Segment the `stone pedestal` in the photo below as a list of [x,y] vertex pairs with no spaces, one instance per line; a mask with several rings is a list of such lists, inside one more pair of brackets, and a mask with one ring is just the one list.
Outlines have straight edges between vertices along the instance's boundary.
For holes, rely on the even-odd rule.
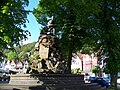
[[33,85],[42,85],[43,83],[42,82],[40,83],[38,79],[39,78],[34,78],[30,76],[32,75],[28,74],[18,74],[16,75],[11,75],[10,78],[9,85],[26,85],[30,86]]
[[102,87],[96,84],[85,84],[84,82],[84,78],[83,80],[84,76],[83,75],[69,74],[33,74],[29,75],[31,74],[27,74],[25,75],[11,75],[10,82],[7,84],[0,84],[0,90],[106,90],[106,88],[104,87]]

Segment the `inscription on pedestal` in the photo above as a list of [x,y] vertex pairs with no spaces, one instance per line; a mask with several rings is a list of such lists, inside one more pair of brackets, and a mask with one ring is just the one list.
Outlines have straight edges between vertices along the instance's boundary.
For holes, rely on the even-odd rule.
[[46,47],[41,44],[40,45],[40,49],[39,54],[41,59],[45,59],[48,58],[49,48]]

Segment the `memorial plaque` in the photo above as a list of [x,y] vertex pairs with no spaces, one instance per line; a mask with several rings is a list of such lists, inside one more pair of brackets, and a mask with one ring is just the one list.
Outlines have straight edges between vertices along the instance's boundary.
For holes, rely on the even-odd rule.
[[45,59],[48,58],[49,48],[50,47],[46,47],[41,44],[40,45],[39,54],[41,59]]

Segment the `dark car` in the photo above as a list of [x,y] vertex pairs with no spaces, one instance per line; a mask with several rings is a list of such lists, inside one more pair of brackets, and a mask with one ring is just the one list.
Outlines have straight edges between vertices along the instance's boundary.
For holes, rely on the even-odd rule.
[[100,85],[104,87],[105,85],[105,87],[109,87],[109,82],[106,81],[102,78],[94,78],[94,80],[91,80],[91,83],[98,83],[96,84]]
[[89,81],[92,83],[93,82],[95,82],[93,81],[97,78],[96,77],[92,77],[90,76],[88,80]]

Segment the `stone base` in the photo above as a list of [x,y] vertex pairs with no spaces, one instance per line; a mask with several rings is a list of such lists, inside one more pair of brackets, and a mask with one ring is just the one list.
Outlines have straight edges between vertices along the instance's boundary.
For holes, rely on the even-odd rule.
[[31,74],[33,75],[29,74],[26,74],[22,75],[11,75],[10,78],[10,82],[7,84],[0,84],[0,90],[6,90],[4,89],[11,90],[106,90],[106,88],[104,87],[102,87],[96,84],[85,84],[84,81],[84,75],[68,74]]
[[9,84],[12,85],[29,85],[27,86],[36,85],[42,85],[43,84],[42,80],[41,82],[37,79],[39,78],[34,78],[30,76],[32,75],[28,74],[19,74],[15,75],[11,75],[10,78]]

